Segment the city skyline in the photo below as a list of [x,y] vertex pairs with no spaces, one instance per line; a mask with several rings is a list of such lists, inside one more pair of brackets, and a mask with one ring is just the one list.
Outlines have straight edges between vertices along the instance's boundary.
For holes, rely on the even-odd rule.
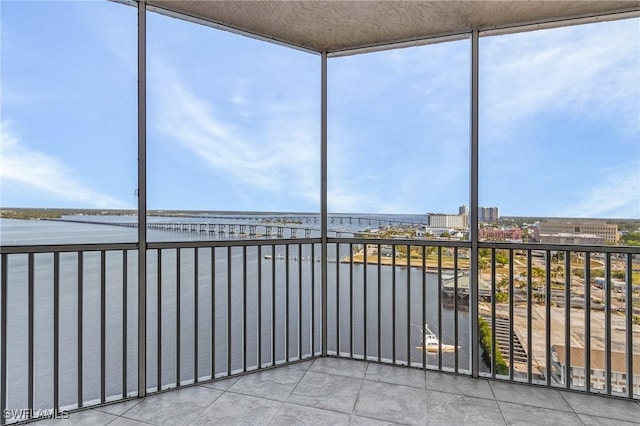
[[[148,209],[319,212],[320,182],[320,57],[151,13],[148,17]],[[503,216],[640,218],[640,41],[640,19],[632,19],[480,39],[480,205],[499,206]],[[2,115],[1,206],[11,207],[136,208],[137,113],[136,108],[136,9],[107,2],[58,2],[33,4],[12,1],[2,2]],[[454,213],[460,204],[469,204],[469,39],[420,47],[329,60],[329,211],[416,214],[437,211]]]

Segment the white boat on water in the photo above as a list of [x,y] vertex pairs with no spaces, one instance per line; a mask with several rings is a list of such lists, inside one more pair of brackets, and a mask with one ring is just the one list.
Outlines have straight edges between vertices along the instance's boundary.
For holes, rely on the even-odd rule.
[[426,351],[430,353],[438,353],[440,349],[443,352],[454,352],[461,347],[453,345],[447,344],[442,344],[439,340],[435,333],[430,330],[427,324],[425,324],[424,329],[420,329],[423,336],[423,341],[421,346],[416,346],[416,349],[422,350]]

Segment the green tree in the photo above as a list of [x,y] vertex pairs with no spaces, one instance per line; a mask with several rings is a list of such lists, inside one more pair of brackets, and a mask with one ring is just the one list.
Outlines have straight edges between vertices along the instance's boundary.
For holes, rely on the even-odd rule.
[[500,281],[497,283],[497,287],[499,291],[505,291],[505,289],[507,289],[509,285],[509,279],[505,276],[506,277],[502,277]]
[[640,246],[640,232],[630,232],[623,234],[621,238],[621,243],[624,245],[636,246]]
[[508,256],[504,250],[498,250],[495,255],[496,259],[496,263],[497,263],[502,266],[503,266],[509,263],[509,259]]
[[479,257],[478,260],[478,269],[480,270],[481,274],[485,268],[486,269],[489,265],[490,262],[488,258],[484,257]]
[[489,258],[491,255],[491,250],[487,248],[482,248],[478,250],[479,257],[484,257]]
[[562,275],[564,268],[560,265],[555,266],[557,267],[552,268],[552,276],[553,278],[557,278]]
[[551,258],[552,263],[558,263],[564,260],[565,254],[564,256],[564,252],[557,252],[553,254]]

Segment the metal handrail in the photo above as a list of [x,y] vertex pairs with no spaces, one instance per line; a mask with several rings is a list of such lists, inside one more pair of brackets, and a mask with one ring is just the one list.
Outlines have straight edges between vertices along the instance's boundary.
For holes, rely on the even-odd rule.
[[[473,355],[463,357],[456,349],[452,358],[445,360],[442,340],[435,349],[438,359],[435,363],[427,356],[425,340],[420,358],[412,360],[414,346],[411,328],[415,322],[427,323],[427,313],[437,313],[436,334],[443,340],[443,315],[453,316],[454,332],[451,347],[459,349],[465,340],[458,333],[461,326],[475,330],[480,320],[472,314],[466,321],[460,317],[463,308],[471,311],[473,283],[477,284],[480,277],[471,275],[471,263],[458,261],[460,251],[473,248],[469,241],[448,240],[368,238],[325,238],[327,251],[317,252],[324,238],[306,238],[152,242],[147,244],[147,261],[156,263],[156,271],[150,271],[148,287],[156,297],[157,342],[163,342],[161,323],[170,321],[163,312],[163,286],[176,287],[176,351],[181,352],[180,324],[193,321],[194,333],[202,327],[218,332],[215,315],[206,326],[199,319],[199,303],[226,312],[226,345],[218,347],[214,338],[211,342],[211,355],[223,351],[227,358],[225,371],[215,370],[215,355],[211,356],[211,375],[203,379],[198,371],[198,338],[193,343],[193,377],[180,376],[180,356],[176,359],[176,386],[267,368],[321,354],[468,374],[473,372]],[[479,289],[478,298],[488,300],[491,335],[489,373],[479,374],[503,380],[520,381],[554,387],[555,378],[550,373],[559,361],[572,368],[570,331],[583,322],[571,318],[572,286],[581,286],[584,299],[584,345],[585,393],[602,392],[591,387],[590,372],[593,366],[591,320],[594,294],[600,290],[592,290],[592,260],[595,254],[602,253],[603,282],[605,379],[599,385],[607,395],[634,398],[634,334],[634,287],[632,279],[639,247],[566,245],[480,241],[476,244],[479,249],[487,249],[490,257],[490,291]],[[28,406],[32,409],[34,400],[35,293],[40,259],[52,259],[54,350],[54,409],[60,409],[60,317],[63,306],[60,291],[62,279],[74,278],[63,275],[62,260],[75,262],[77,273],[78,369],[78,407],[83,407],[83,310],[85,286],[98,285],[100,302],[100,403],[106,403],[105,336],[108,321],[106,314],[108,263],[117,260],[115,274],[126,296],[131,263],[141,247],[136,243],[93,243],[87,244],[21,245],[0,247],[2,312],[1,319],[2,356],[0,389],[1,409],[7,408],[7,313],[12,256],[23,256],[28,304]],[[612,382],[613,298],[613,263],[624,266],[625,280],[619,290],[625,299],[617,308],[625,311],[624,341],[626,346],[625,362],[628,387],[623,396]],[[526,279],[520,292],[526,295],[527,346],[526,373],[517,373],[512,361],[516,353],[514,311],[516,302],[514,256],[521,252],[520,268],[526,268]],[[551,314],[559,290],[552,287],[563,281],[564,311],[554,314],[564,318],[564,359],[556,360],[552,345]],[[544,360],[542,366],[535,365],[531,354],[534,296],[541,298],[544,312]],[[497,259],[501,251],[508,251],[508,269],[499,273],[508,281],[507,316],[503,321],[498,314],[498,288]],[[122,398],[127,398],[127,313],[125,296],[122,309],[123,373]],[[505,371],[498,370],[497,343],[499,327],[511,336],[504,349],[510,361]],[[540,289],[534,289],[532,259],[537,252],[542,252],[543,272]],[[328,290],[333,299],[324,296],[319,304],[315,276],[322,268],[326,271]],[[556,253],[564,254],[564,279],[552,280],[551,258]],[[87,277],[86,257],[90,252],[99,255],[95,278]],[[256,366],[250,365],[247,336],[257,333]],[[158,381],[152,392],[163,390],[161,344],[157,350]],[[231,342],[242,339],[239,369],[233,367],[231,359],[236,350]],[[437,311],[429,311],[427,293],[435,282]],[[257,303],[258,325],[248,330],[248,319],[254,309],[250,303]],[[215,283],[206,303],[198,291],[202,279],[203,290]],[[576,268],[584,268],[584,277],[576,284],[571,273]],[[183,303],[191,304],[193,311],[184,318],[179,310]],[[185,300],[180,287],[193,287],[190,303]],[[584,266],[571,265],[571,255],[579,253]],[[564,377],[561,387],[577,390],[570,378]],[[284,325],[276,326],[276,310],[285,315]],[[242,318],[240,331],[232,327],[237,314]],[[382,261],[384,246],[390,246],[390,259]],[[297,314],[297,326],[290,322],[290,312]],[[383,327],[390,333],[391,341],[384,341]],[[427,251],[436,247],[431,259],[427,265]],[[534,371],[546,371],[541,383]],[[364,260],[353,258],[356,246]],[[284,352],[277,348],[284,334]],[[460,285],[463,276],[470,280],[468,286]],[[272,335],[263,335],[263,322]],[[451,262],[444,264],[445,252],[446,248]],[[445,301],[453,311],[444,311]],[[275,256],[279,247],[286,253]],[[356,322],[364,324],[363,329],[356,328]],[[63,258],[62,253],[78,255]],[[256,266],[249,271],[250,260]],[[166,272],[175,267],[175,273]]]

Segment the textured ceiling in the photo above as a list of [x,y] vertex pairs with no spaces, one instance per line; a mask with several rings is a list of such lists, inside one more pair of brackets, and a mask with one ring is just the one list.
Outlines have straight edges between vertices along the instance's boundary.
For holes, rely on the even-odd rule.
[[375,1],[348,1],[290,0],[286,1],[224,0],[147,0],[148,4],[266,38],[316,51],[326,51],[330,52],[445,35],[460,34],[474,29],[483,30],[546,22],[570,18],[588,17],[604,14],[640,10],[640,0],[627,1],[615,0],[598,1],[594,0],[528,1],[407,1],[397,0]]

